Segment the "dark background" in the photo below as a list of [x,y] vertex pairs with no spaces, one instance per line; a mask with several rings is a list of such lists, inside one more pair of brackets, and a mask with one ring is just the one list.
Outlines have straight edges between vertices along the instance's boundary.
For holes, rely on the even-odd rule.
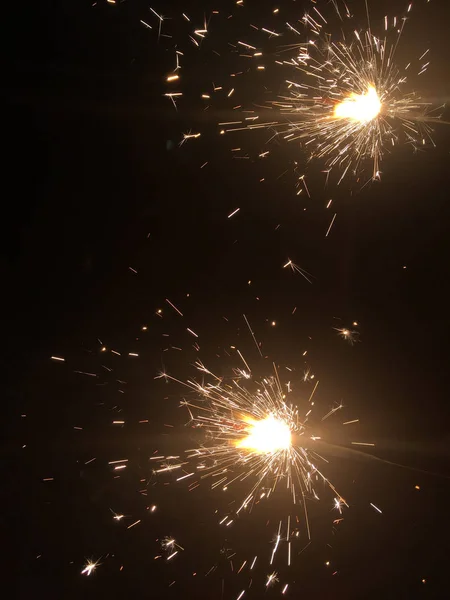
[[[401,146],[383,162],[383,179],[364,188],[354,182],[324,189],[319,165],[309,167],[311,198],[295,195],[294,161],[303,158],[293,147],[275,144],[271,161],[256,159],[270,136],[266,131],[222,141],[215,128],[232,104],[202,112],[197,100],[213,76],[231,87],[229,72],[235,57],[216,59],[210,49],[227,47],[229,30],[219,20],[213,41],[199,51],[185,48],[185,95],[176,112],[166,97],[164,78],[174,67],[173,41],[143,27],[138,19],[156,24],[145,3],[131,2],[117,5],[65,2],[16,7],[7,34],[6,88],[2,256],[4,311],[4,464],[2,516],[16,597],[79,598],[83,597],[218,598],[234,598],[248,585],[248,574],[239,580],[221,548],[236,550],[234,570],[268,544],[284,508],[282,496],[225,534],[217,527],[216,507],[225,510],[222,498],[205,488],[189,494],[185,487],[156,484],[147,458],[157,449],[166,454],[183,452],[185,415],[177,408],[182,389],[153,378],[164,368],[180,380],[192,375],[192,362],[199,357],[221,376],[237,364],[224,351],[237,344],[259,376],[270,374],[274,360],[299,389],[302,371],[309,366],[321,381],[317,398],[325,414],[334,402],[345,401],[345,419],[360,418],[356,434],[329,427],[339,444],[353,439],[375,441],[378,457],[449,477],[448,431],[449,240],[448,165],[449,133],[445,125],[435,128],[436,147],[417,152]],[[337,514],[312,506],[313,542],[288,571],[276,564],[281,583],[266,591],[263,582],[271,567],[261,564],[245,597],[280,596],[281,584],[290,582],[290,597],[315,594],[318,598],[442,598],[447,590],[449,480],[444,477],[357,460],[335,458],[328,472],[351,506],[336,532],[330,524]],[[414,84],[422,96],[442,104],[449,94],[446,2],[419,4],[402,52],[416,56],[431,46],[432,67]],[[271,10],[252,5],[243,9],[223,2],[223,15],[236,15],[236,40],[255,19],[273,24]],[[153,560],[163,535],[174,535],[186,549],[172,564]],[[195,10],[173,2],[169,11],[177,17],[161,31],[185,38],[178,14]],[[357,320],[361,342],[349,347],[332,328],[346,326]],[[289,257],[313,275],[313,285],[282,267]],[[106,462],[129,457],[129,468],[116,480]],[[102,564],[90,578],[79,575],[86,558],[101,558]],[[244,104],[260,91],[245,82],[236,90]],[[241,315],[247,315],[266,358],[260,358]],[[202,137],[177,147],[184,131],[202,131]],[[234,160],[229,148],[238,146],[249,159]],[[284,4],[290,15],[305,8],[300,2]],[[110,509],[127,515],[125,522],[114,523]],[[164,302],[167,297],[184,312],[183,319]],[[333,213],[338,213],[329,237],[324,238]],[[64,356],[64,365],[48,360],[51,355]],[[384,509],[381,516],[369,507],[370,501]],[[115,418],[127,421],[123,428],[110,425]],[[210,578],[203,577],[214,563],[219,567]],[[200,336],[197,341],[185,331],[188,326]],[[239,206],[241,211],[229,221],[226,216]],[[157,504],[157,512],[150,515],[146,507]],[[141,523],[128,531],[127,526],[139,518]],[[172,436],[163,424],[175,425]]]

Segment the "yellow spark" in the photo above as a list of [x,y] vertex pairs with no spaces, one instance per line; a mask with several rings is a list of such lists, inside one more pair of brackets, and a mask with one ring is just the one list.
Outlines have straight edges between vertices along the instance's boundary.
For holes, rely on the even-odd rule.
[[358,94],[352,93],[349,97],[344,99],[341,103],[337,104],[334,109],[334,117],[339,118],[345,118],[363,123],[367,123],[379,115],[382,105],[376,90],[372,85],[369,85],[366,94]]
[[273,417],[273,415],[271,415],[261,420],[256,420],[250,417],[246,417],[243,419],[249,426],[247,430],[248,434],[246,437],[236,442],[236,447],[248,449],[258,453],[272,453],[281,450],[287,450],[291,445],[291,431],[286,423]]

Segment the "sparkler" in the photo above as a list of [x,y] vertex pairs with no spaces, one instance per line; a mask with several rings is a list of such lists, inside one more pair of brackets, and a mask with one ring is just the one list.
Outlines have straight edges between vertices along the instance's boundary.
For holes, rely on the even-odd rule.
[[[327,22],[315,6],[316,16],[305,15],[302,20],[305,28],[318,38],[299,45],[296,55],[291,60],[282,62],[291,65],[301,75],[286,81],[290,94],[273,103],[289,118],[289,123],[282,127],[283,136],[290,141],[301,140],[305,147],[311,147],[310,158],[323,158],[328,169],[338,166],[342,172],[340,180],[349,172],[358,173],[368,158],[372,163],[372,180],[380,177],[380,163],[386,148],[403,141],[416,148],[429,142],[433,143],[430,123],[439,121],[430,115],[430,105],[421,101],[416,94],[403,92],[411,62],[402,70],[395,65],[395,55],[406,21],[406,16],[399,20],[385,18],[383,36],[373,35],[368,17],[369,29],[361,31],[353,30],[351,42],[344,38],[335,42],[330,34],[324,32],[324,26]],[[421,73],[427,68],[428,64],[421,66]],[[340,17],[337,3],[336,10]]]
[[[158,473],[182,469],[183,474],[176,480],[189,479],[191,489],[198,487],[199,483],[208,478],[212,479],[211,488],[226,490],[234,483],[250,481],[248,487],[235,512],[236,516],[246,509],[251,510],[256,503],[272,494],[280,482],[284,481],[294,504],[303,504],[306,522],[308,518],[305,502],[307,498],[319,499],[317,484],[325,485],[332,493],[335,507],[347,506],[346,501],[316,465],[321,456],[314,450],[314,441],[321,439],[312,433],[309,423],[315,402],[314,397],[318,385],[317,381],[305,405],[305,414],[301,415],[298,407],[287,401],[287,394],[293,392],[289,383],[285,394],[275,366],[273,375],[262,380],[257,390],[253,392],[248,389],[249,374],[241,378],[239,369],[234,370],[236,375],[229,384],[207,369],[199,360],[195,365],[202,375],[210,379],[210,383],[199,383],[191,379],[185,383],[167,376],[197,393],[197,400],[183,400],[181,404],[188,409],[191,427],[203,429],[206,442],[197,447],[186,451],[186,460],[171,463],[162,457],[166,461]],[[226,516],[221,523],[232,524]],[[339,405],[330,415],[343,406]],[[194,471],[187,470],[194,464]]]
[[[329,16],[316,0],[311,0],[311,7],[307,14],[289,17],[284,26],[280,26],[278,9],[271,11],[278,25],[257,26],[249,22],[252,38],[235,40],[232,28],[227,47],[245,64],[231,74],[232,81],[202,83],[198,96],[202,101],[202,111],[208,109],[215,99],[232,99],[232,110],[241,109],[243,117],[218,123],[220,133],[269,129],[277,140],[298,143],[307,154],[307,162],[318,159],[323,162],[327,179],[334,168],[340,171],[339,184],[349,173],[357,177],[371,164],[370,180],[380,179],[382,158],[396,145],[406,144],[416,149],[433,143],[432,125],[441,122],[437,108],[422,100],[419,95],[406,89],[409,74],[414,71],[419,77],[429,68],[429,49],[417,53],[417,69],[414,59],[403,65],[398,57],[398,48],[413,7],[411,2],[401,17],[387,16],[378,24],[369,16],[369,0],[365,0],[366,16],[353,15],[344,0],[331,0],[333,15]],[[215,24],[220,11],[212,11],[210,18],[194,24],[194,18],[183,13],[178,15],[181,30],[171,35],[163,34],[161,30],[176,20],[161,16],[155,9],[150,8],[152,25],[141,20],[144,26],[157,32],[157,39],[176,37],[174,69],[163,77],[168,88],[164,96],[170,100],[176,110],[185,93],[176,87],[189,77],[188,72],[181,78],[180,56],[185,60],[184,44],[206,53],[209,47],[216,56],[227,56],[208,45],[204,50],[203,42],[216,43],[210,21]],[[270,62],[289,72],[283,76],[285,91],[268,103],[258,98],[253,99],[251,111],[233,98],[241,92],[243,77],[236,77],[257,71],[268,78],[264,90],[270,89],[274,83]],[[200,132],[183,134],[180,144],[200,138]],[[298,177],[298,194],[308,191],[303,174]],[[264,106],[270,110],[271,120],[263,123]],[[277,45],[275,53],[270,45],[274,40]],[[258,157],[263,158],[269,152],[262,152]],[[249,59],[256,63],[249,68]]]
[[[246,130],[251,131],[267,128],[274,132],[272,138],[297,143],[308,153],[308,161],[318,159],[324,162],[327,179],[331,170],[338,167],[340,173],[339,184],[347,174],[359,175],[365,169],[367,162],[371,164],[371,179],[379,179],[381,159],[393,146],[403,143],[417,149],[433,142],[431,125],[441,122],[436,109],[422,100],[417,93],[406,91],[407,77],[414,68],[412,60],[404,66],[397,64],[398,47],[412,8],[410,3],[402,17],[385,17],[377,32],[373,30],[366,1],[366,29],[352,23],[353,16],[345,3],[338,0],[332,2],[334,17],[339,19],[338,27],[333,28],[333,18],[326,19],[314,0],[310,12],[304,15],[295,26],[286,21],[287,34],[305,40],[298,43],[278,45],[273,63],[290,71],[284,79],[285,92],[266,106],[271,112],[271,122],[257,121],[265,115],[260,111],[241,109],[246,113],[254,113],[241,119],[219,124],[221,134]],[[274,56],[271,52],[261,51],[268,39],[286,38],[286,34],[267,27],[258,27],[252,26],[265,40],[239,40],[230,44],[244,60]],[[423,74],[430,64],[429,49],[419,55],[417,75]],[[304,173],[298,177],[298,193],[307,192]],[[234,84],[227,93],[227,98],[238,91]],[[256,71],[265,72],[266,65],[256,64]],[[261,106],[261,102],[255,99],[252,106]],[[334,28],[340,32],[339,37],[331,33]],[[254,71],[247,67],[238,74]],[[279,109],[278,117],[274,120],[274,109]],[[214,92],[223,88],[214,84]],[[272,86],[274,81],[268,81],[267,86]]]

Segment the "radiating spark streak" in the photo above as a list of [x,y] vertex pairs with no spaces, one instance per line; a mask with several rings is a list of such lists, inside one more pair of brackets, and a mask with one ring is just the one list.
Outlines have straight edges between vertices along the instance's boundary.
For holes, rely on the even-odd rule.
[[376,506],[372,503],[370,503],[370,507],[371,505],[375,510],[381,514],[382,514],[382,511]]
[[176,481],[180,481],[188,478],[194,475],[194,473],[190,473],[186,475],[176,479]]
[[227,218],[231,218],[232,217],[240,211],[240,208],[236,208],[233,212],[229,214]]
[[326,234],[325,237],[329,237],[328,236],[334,223],[335,219],[337,215],[337,213],[335,213],[332,219]]
[[250,374],[251,372],[251,370],[249,366],[241,352],[237,349],[237,352],[247,369]]
[[343,425],[353,424],[354,423],[359,422],[359,419],[355,419],[350,421],[344,422],[343,421]]
[[179,144],[180,147],[187,141],[191,139],[198,139],[201,135],[201,133],[194,133],[196,134],[189,133],[185,133],[180,143]]
[[65,358],[60,357],[56,356],[51,356],[51,359],[56,361],[65,362]]
[[239,574],[245,566],[247,562],[246,560],[245,560],[238,571],[237,570],[237,574]]
[[325,420],[337,411],[343,408],[343,405],[341,404],[332,409],[323,417],[322,417],[321,421],[323,421]]
[[179,315],[183,317],[184,316],[182,312],[168,299],[166,298],[165,300]]
[[139,520],[136,521],[128,526],[127,529],[129,529],[135,526],[141,522],[140,518]]
[[243,316],[245,320],[249,330],[251,334],[257,348],[262,358],[262,356],[263,356],[259,345],[258,344],[254,334],[247,318],[244,313],[244,315]]
[[312,281],[308,278],[313,276],[305,270],[299,267],[299,266],[292,262],[289,258],[287,263],[283,265],[283,269],[284,268],[290,267],[293,272],[296,272],[302,275],[308,282],[312,284]]
[[352,445],[370,446],[375,446],[375,444],[374,443],[358,442],[351,442]]
[[182,465],[170,465],[155,471],[156,473],[160,473],[175,470],[181,468]]

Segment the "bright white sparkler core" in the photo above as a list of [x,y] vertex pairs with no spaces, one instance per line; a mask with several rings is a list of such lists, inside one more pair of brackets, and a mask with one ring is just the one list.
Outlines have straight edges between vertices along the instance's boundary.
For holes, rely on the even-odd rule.
[[249,435],[235,443],[238,448],[244,448],[259,453],[272,453],[281,450],[287,450],[291,445],[291,432],[289,426],[284,422],[275,418],[272,414],[261,420],[256,420],[249,417],[243,419],[249,426],[247,430]]
[[344,118],[364,123],[368,123],[379,115],[382,105],[375,88],[370,84],[366,93],[364,94],[357,94],[353,93],[347,98],[335,106],[334,111],[334,117],[339,118]]

